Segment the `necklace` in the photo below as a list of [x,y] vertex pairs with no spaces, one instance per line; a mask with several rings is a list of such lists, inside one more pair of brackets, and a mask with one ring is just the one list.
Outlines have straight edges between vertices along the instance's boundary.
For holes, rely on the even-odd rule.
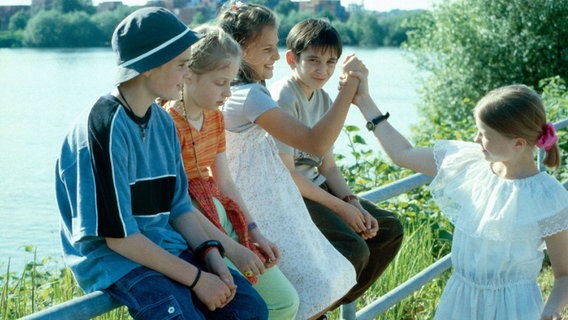
[[134,118],[135,121],[139,127],[141,131],[142,141],[144,144],[146,135],[146,131],[148,128],[148,123],[139,123],[138,119],[141,119],[135,115],[132,108],[124,96],[120,88],[121,87],[117,87],[120,96],[123,101],[124,101],[126,109],[131,113]]
[[[199,177],[202,178],[200,167],[198,161],[198,159],[196,149],[196,144],[193,133],[193,128],[192,130],[191,125],[189,125],[189,130],[191,138],[193,154],[194,156],[194,160],[197,170]],[[188,117],[184,101],[185,100],[181,100],[180,103],[182,107],[183,111],[183,117],[187,119],[186,120],[190,119],[191,120],[196,121],[201,119],[203,115],[202,111],[199,116],[195,120],[189,117]]]
[[187,111],[186,110],[184,100],[181,100],[181,104],[183,109],[183,117],[190,120],[194,122],[196,122],[200,121],[203,116],[203,112],[201,112],[195,117],[191,117]]

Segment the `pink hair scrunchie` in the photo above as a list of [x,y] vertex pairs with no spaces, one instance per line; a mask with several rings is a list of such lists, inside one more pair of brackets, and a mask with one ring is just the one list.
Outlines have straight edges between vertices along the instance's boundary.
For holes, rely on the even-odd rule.
[[537,141],[536,145],[537,147],[546,150],[544,151],[549,151],[552,147],[558,140],[558,138],[555,132],[555,129],[553,124],[549,122],[546,125],[544,133],[541,136]]

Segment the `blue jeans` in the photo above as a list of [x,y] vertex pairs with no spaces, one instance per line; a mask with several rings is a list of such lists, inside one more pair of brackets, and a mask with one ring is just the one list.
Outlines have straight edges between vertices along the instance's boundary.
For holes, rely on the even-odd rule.
[[[249,281],[234,270],[230,269],[235,283],[238,288],[235,296],[231,302],[224,307],[210,312],[186,286],[174,281],[159,273],[146,267],[141,266],[133,270],[106,290],[114,299],[127,306],[130,314],[135,319],[147,319],[151,320],[162,319],[185,319],[189,320],[222,319],[262,320],[267,319],[268,313],[266,304],[251,285]],[[200,265],[190,250],[186,250],[179,257],[194,265]]]

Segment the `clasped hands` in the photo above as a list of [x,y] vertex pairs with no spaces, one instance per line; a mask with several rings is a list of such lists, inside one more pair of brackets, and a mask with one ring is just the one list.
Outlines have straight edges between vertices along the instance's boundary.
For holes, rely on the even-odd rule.
[[368,239],[372,238],[376,236],[379,228],[378,225],[378,221],[366,210],[362,206],[358,200],[351,200],[350,202],[346,202],[341,211],[340,216],[352,229],[364,239]]

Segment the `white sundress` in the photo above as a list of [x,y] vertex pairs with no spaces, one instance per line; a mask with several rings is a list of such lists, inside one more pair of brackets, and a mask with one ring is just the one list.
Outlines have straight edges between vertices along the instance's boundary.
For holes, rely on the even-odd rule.
[[226,151],[230,171],[248,209],[265,236],[277,245],[282,255],[279,267],[296,289],[300,298],[300,305],[297,318],[303,320],[325,309],[346,294],[356,283],[356,274],[352,264],[332,246],[312,221],[301,196],[288,170],[279,157],[273,139],[259,126],[255,125],[245,131],[238,133],[226,132],[227,147]]
[[438,174],[430,186],[431,192],[440,209],[455,226],[452,250],[453,273],[446,286],[440,299],[435,318],[440,320],[467,319],[500,320],[504,319],[527,320],[539,319],[544,306],[542,296],[536,280],[543,261],[544,238],[568,229],[568,193],[557,180],[544,172],[523,179],[509,180],[496,176],[485,159],[478,144],[456,141],[438,141],[434,149],[438,170]]

